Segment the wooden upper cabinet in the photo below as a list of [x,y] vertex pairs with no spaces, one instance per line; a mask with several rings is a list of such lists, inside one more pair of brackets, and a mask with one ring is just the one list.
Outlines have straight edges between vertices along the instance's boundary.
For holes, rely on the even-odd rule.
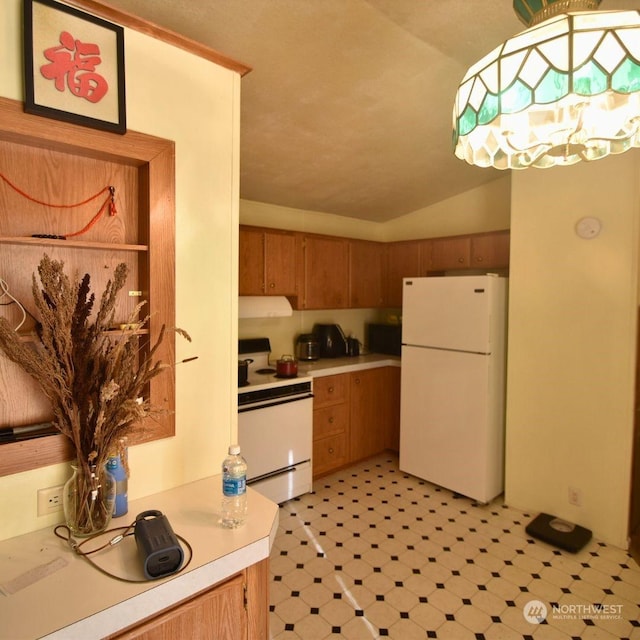
[[348,308],[349,298],[349,243],[347,239],[331,236],[309,235],[301,235],[300,240],[302,247],[302,303],[299,308],[308,309],[329,309]]
[[471,238],[468,236],[456,236],[452,237],[436,238],[430,240],[430,256],[423,256],[428,259],[422,261],[422,274],[426,276],[428,272],[446,271],[449,270],[470,268],[471,264],[470,258],[471,252]]
[[296,268],[297,264],[296,253],[296,235],[291,232],[263,229],[251,227],[241,227],[239,239],[239,295],[296,295],[297,289]]
[[265,258],[264,235],[263,231],[259,229],[247,228],[241,227],[239,233],[239,295],[264,295],[264,264]]
[[349,245],[349,258],[350,264],[349,275],[349,308],[373,308],[382,306],[383,302],[384,262],[384,245],[376,242],[357,240],[350,240]]
[[267,295],[293,295],[297,294],[296,263],[296,237],[294,233],[269,232],[265,232],[265,291]]
[[416,277],[421,275],[420,264],[421,249],[422,241],[402,241],[398,242],[389,243],[386,248],[386,260],[385,305],[392,307],[402,307],[402,293],[403,289],[402,282],[403,278],[408,277]]
[[239,295],[288,295],[295,309],[328,309],[402,307],[402,279],[459,270],[507,269],[509,265],[509,230],[466,235],[385,243],[332,236],[241,225],[239,241]]
[[422,254],[421,267],[422,275],[426,275],[430,272],[438,272],[463,269],[502,269],[509,267],[510,230],[506,230],[461,236],[429,239],[430,247],[430,257],[425,250]]
[[472,268],[506,268],[509,266],[510,250],[510,233],[507,229],[506,231],[493,232],[475,235],[471,239],[471,264]]

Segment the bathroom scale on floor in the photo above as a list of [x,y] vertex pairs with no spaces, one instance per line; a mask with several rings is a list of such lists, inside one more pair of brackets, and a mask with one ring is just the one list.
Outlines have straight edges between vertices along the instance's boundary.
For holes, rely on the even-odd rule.
[[592,536],[592,532],[588,529],[563,520],[552,515],[541,513],[528,524],[525,530],[528,534],[550,544],[573,553],[577,552],[585,546]]

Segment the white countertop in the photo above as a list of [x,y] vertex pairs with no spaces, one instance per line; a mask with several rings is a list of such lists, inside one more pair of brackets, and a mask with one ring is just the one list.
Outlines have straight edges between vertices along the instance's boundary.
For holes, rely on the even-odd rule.
[[314,361],[298,361],[298,367],[299,375],[309,375],[313,377],[318,377],[352,372],[362,370],[386,366],[395,366],[400,367],[401,359],[397,356],[381,354],[369,354],[354,357],[324,358]]
[[[278,525],[278,506],[253,490],[248,488],[248,518],[243,526],[231,531],[218,525],[221,479],[218,475],[130,502],[128,514],[112,521],[111,527],[125,526],[134,521],[137,514],[150,509],[160,510],[168,519],[175,533],[185,538],[193,548],[193,560],[184,572],[161,580],[139,583],[124,583],[104,575],[72,551],[66,542],[56,537],[51,527],[0,542],[0,586],[19,585],[21,577],[27,584],[32,577],[40,578],[9,595],[0,593],[0,639],[19,640],[47,637],[63,640],[101,638],[119,631],[209,587],[268,557]],[[138,558],[134,537],[130,536],[117,545],[92,556],[97,563],[117,575],[130,578],[143,578],[142,565]],[[102,539],[107,541],[117,534],[113,533]],[[185,563],[189,553],[185,548]]]

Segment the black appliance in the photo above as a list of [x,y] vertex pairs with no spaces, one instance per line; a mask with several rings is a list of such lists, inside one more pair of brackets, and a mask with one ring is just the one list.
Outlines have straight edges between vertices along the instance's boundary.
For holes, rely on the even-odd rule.
[[314,324],[313,333],[317,336],[320,347],[320,358],[332,358],[347,356],[347,339],[343,331],[339,325],[335,324]]
[[401,356],[402,329],[402,325],[396,324],[368,324],[367,329],[367,339],[368,349],[370,353],[377,353]]

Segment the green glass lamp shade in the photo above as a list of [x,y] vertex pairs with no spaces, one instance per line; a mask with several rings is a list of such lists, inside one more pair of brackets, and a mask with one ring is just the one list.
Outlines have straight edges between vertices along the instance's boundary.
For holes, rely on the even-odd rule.
[[[582,160],[594,160],[640,146],[640,11],[581,11],[559,14],[538,23],[507,41],[470,68],[460,84],[455,100],[453,114],[453,142],[455,155],[474,165],[504,169],[520,169],[532,166],[544,168],[559,165],[569,165]],[[515,0],[513,4],[525,7],[576,4],[574,0]],[[598,5],[600,0],[585,0]]]
[[514,0],[513,5],[514,11],[525,24],[528,27],[548,19],[562,13],[570,11],[597,10],[602,0]]

